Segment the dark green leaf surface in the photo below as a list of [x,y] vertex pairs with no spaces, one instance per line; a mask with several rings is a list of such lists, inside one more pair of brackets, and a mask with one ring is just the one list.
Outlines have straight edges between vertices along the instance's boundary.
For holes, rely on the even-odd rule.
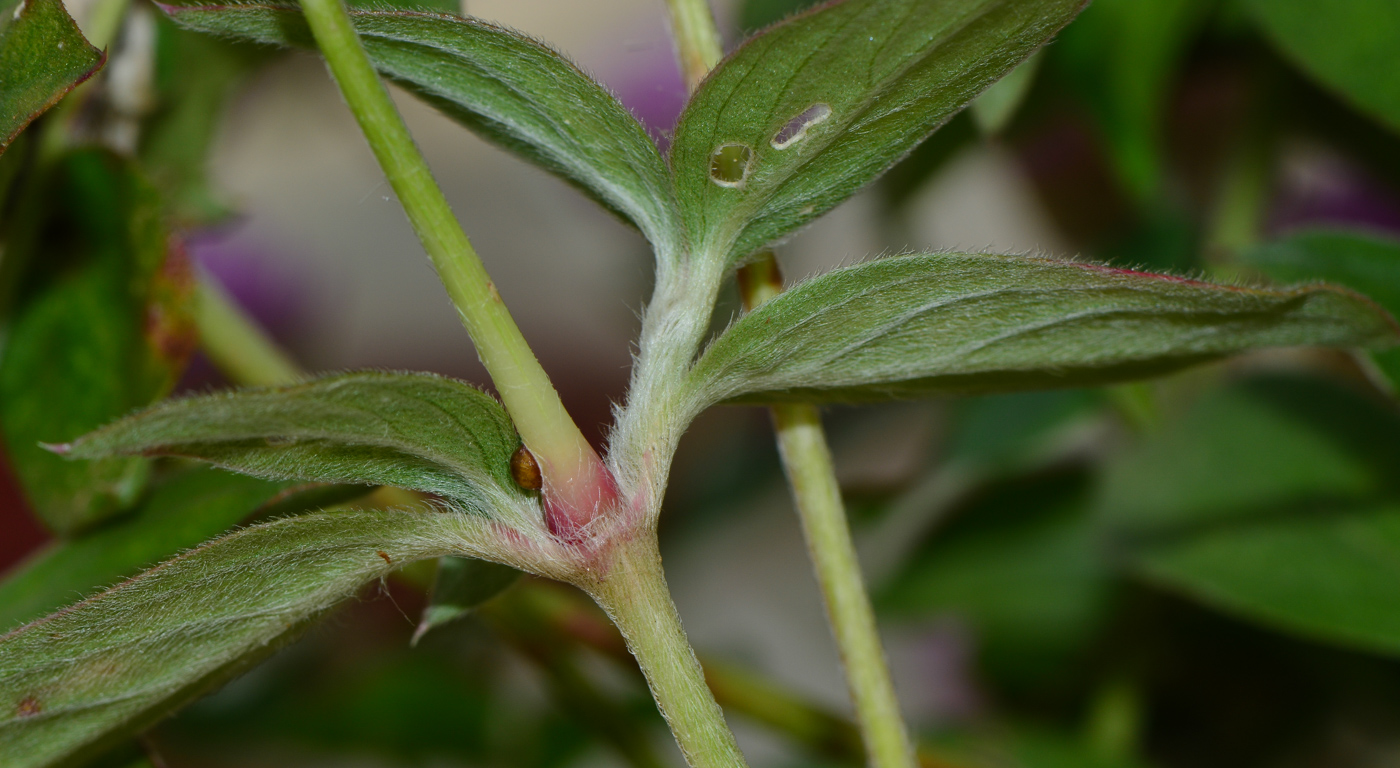
[[1131,449],[1118,453],[1106,466],[1098,505],[1106,521],[1118,530],[1134,533],[1161,533],[1325,506],[1367,504],[1400,484],[1400,415],[1358,393],[1320,379],[1269,378],[1210,392],[1184,412],[1169,415],[1162,429]]
[[52,106],[70,90],[97,71],[105,60],[105,55],[87,42],[59,0],[0,0],[0,153],[6,148],[30,121]]
[[463,551],[466,517],[450,513],[360,512],[299,516],[241,530],[166,563],[89,600],[0,637],[0,752],[9,768],[52,765],[58,760],[88,754],[104,743],[139,730],[267,654],[302,627],[370,581],[405,563]]
[[1249,0],[1248,5],[1256,19],[1276,46],[1305,72],[1393,130],[1400,130],[1400,50],[1395,43],[1400,37],[1400,5],[1390,0]]
[[[1400,316],[1400,241],[1377,234],[1320,229],[1299,231],[1280,240],[1262,245],[1244,254],[1240,260],[1282,282],[1297,282],[1323,280],[1344,285],[1367,295],[1395,316]],[[1400,386],[1400,349],[1376,352],[1373,357],[1395,385]]]
[[[552,49],[526,37],[483,22],[450,16],[408,12],[358,11],[351,14],[365,48],[378,70],[474,131],[571,182],[636,225],[665,258],[674,258],[684,248],[668,173],[659,154],[642,127],[613,96]],[[192,29],[273,44],[315,47],[302,15],[295,7],[268,5],[200,6],[164,6],[175,21]]]
[[196,458],[240,472],[271,479],[395,486],[441,495],[487,514],[494,512],[499,499],[525,499],[509,475],[509,459],[520,443],[510,420],[496,400],[465,383],[428,374],[364,372],[331,376],[292,386],[240,391],[166,402],[83,437],[67,450],[75,458],[121,455],[169,455]]
[[37,618],[148,568],[167,558],[221,534],[274,498],[286,486],[210,469],[199,469],[182,474],[156,486],[129,518],[116,521],[71,540],[53,544],[0,582],[0,632]]
[[145,460],[124,458],[84,463],[66,462],[39,447],[39,443],[67,441],[163,396],[175,382],[195,341],[188,307],[192,283],[182,251],[173,246],[160,220],[160,203],[154,191],[126,162],[100,152],[80,152],[66,159],[51,189],[38,184],[24,193],[44,196],[49,205],[35,205],[42,219],[33,223],[48,235],[33,246],[21,245],[4,256],[31,265],[19,286],[14,314],[0,368],[0,424],[11,460],[37,515],[53,530],[69,533],[116,513],[136,500],[147,475]]
[[1221,530],[1150,550],[1139,557],[1139,567],[1152,580],[1227,611],[1317,639],[1390,654],[1400,654],[1400,505],[1391,504],[1370,509],[1324,513]]
[[445,557],[439,559],[428,601],[413,637],[414,643],[429,631],[468,615],[480,605],[493,598],[514,584],[523,573],[511,567],[483,560],[457,557]]
[[[903,157],[985,88],[1020,62],[1074,16],[1084,3],[1080,0],[846,0],[800,15],[755,37],[724,61],[701,86],[679,121],[671,159],[684,218],[699,253],[733,264],[827,211]],[[713,176],[712,158],[725,147],[748,148],[748,163],[736,162],[733,174]]]
[[830,272],[793,288],[736,322],[707,350],[691,375],[699,401],[854,401],[905,398],[934,394],[1081,386],[1138,378],[1258,347],[1297,345],[1383,345],[1397,340],[1395,321],[1365,298],[1340,289],[1320,286],[1283,290],[1228,287],[1177,278],[1039,258],[937,252],[885,258]]
[[1206,13],[1208,0],[1096,0],[1049,51],[1054,63],[1083,98],[1104,139],[1115,171],[1124,186],[1141,200],[1159,191],[1163,168],[1163,116],[1182,61]]

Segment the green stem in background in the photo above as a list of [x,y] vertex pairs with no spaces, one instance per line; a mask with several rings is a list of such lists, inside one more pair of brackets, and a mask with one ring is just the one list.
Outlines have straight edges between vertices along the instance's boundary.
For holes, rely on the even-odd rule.
[[218,284],[206,275],[198,280],[195,298],[195,321],[202,347],[217,368],[233,381],[250,386],[270,386],[294,383],[304,377],[304,372],[267,335],[264,330],[233,301]]
[[361,45],[342,0],[302,0],[302,5],[310,28],[334,78],[446,288],[526,446],[541,464],[552,514],[563,515],[570,526],[586,525],[613,496],[612,486],[605,467],[564,408],[558,394],[503,303],[483,265],[456,218]]
[[704,673],[687,639],[666,584],[655,537],[649,529],[634,538],[616,542],[612,555],[591,581],[579,583],[607,613],[622,634],[691,768],[735,768],[747,765],[720,708],[706,684]]
[[687,84],[688,91],[693,92],[711,69],[719,63],[723,55],[719,34],[710,9],[706,0],[667,0],[673,33],[683,74]]
[[[780,404],[771,408],[781,454],[844,668],[871,766],[878,768],[911,768],[917,763],[900,711],[870,602],[864,585],[818,409],[807,404]],[[771,252],[739,271],[740,290],[749,311],[781,293],[782,280]]]

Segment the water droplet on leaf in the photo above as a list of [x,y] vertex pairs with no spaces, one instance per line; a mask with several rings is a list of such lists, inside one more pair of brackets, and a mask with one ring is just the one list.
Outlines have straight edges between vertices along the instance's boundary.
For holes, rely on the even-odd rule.
[[711,156],[710,173],[712,181],[720,186],[731,187],[742,187],[750,172],[754,154],[751,148],[742,144],[724,144],[715,149]]

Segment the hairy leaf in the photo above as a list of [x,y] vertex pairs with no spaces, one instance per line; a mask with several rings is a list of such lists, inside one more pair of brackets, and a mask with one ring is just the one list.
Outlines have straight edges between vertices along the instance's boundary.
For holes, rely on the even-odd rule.
[[736,322],[707,350],[691,374],[698,401],[863,401],[955,393],[1079,386],[1143,377],[1258,347],[1293,345],[1360,345],[1393,343],[1400,334],[1393,319],[1362,296],[1324,286],[1282,290],[1228,287],[1177,278],[1040,258],[935,252],[884,258],[833,271],[794,287]]
[[1310,637],[1389,654],[1400,654],[1400,505],[1393,503],[1363,510],[1321,512],[1301,517],[1286,517],[1255,524],[1227,528],[1148,550],[1138,558],[1138,567],[1152,580],[1228,611]]
[[522,576],[521,572],[508,566],[488,561],[457,557],[444,557],[439,559],[428,601],[413,637],[414,644],[427,632],[468,615],[480,605],[495,597],[514,584]]
[[[1323,280],[1337,283],[1365,293],[1393,315],[1400,316],[1400,241],[1377,234],[1318,229],[1295,232],[1282,240],[1262,245],[1242,255],[1242,261],[1283,282]],[[1387,350],[1372,354],[1378,365],[1396,386],[1400,386],[1400,350]]]
[[330,376],[291,386],[247,390],[169,401],[91,433],[61,450],[77,458],[119,455],[168,455],[195,458],[247,474],[274,479],[395,486],[441,495],[485,514],[503,513],[529,498],[513,484],[508,464],[520,441],[505,411],[493,398],[462,382],[429,374],[362,372]]
[[1029,93],[1037,75],[1043,56],[1037,52],[1001,79],[989,87],[970,104],[970,111],[981,132],[985,135],[998,135],[1009,125]]
[[738,261],[832,208],[894,163],[1067,23],[1084,4],[1081,0],[850,0],[826,5],[771,28],[748,41],[720,65],[701,86],[679,121],[671,156],[682,212],[698,251],[729,263]]
[[96,72],[105,60],[105,55],[87,42],[59,0],[0,0],[0,153],[4,150],[33,119],[51,107],[73,88]]
[[1354,105],[1394,130],[1400,130],[1400,52],[1394,43],[1400,36],[1400,6],[1390,0],[1250,0],[1247,4],[1271,40],[1296,64],[1312,77],[1343,96]]
[[61,759],[78,759],[123,736],[142,729],[267,654],[315,618],[393,568],[415,560],[474,550],[470,516],[451,513],[360,512],[306,515],[244,529],[185,554],[93,598],[0,637],[0,750],[10,768],[51,765]]
[[46,236],[11,242],[4,259],[30,265],[17,284],[16,302],[0,371],[0,427],[16,471],[37,514],[50,528],[63,533],[73,532],[131,506],[144,485],[147,472],[144,459],[119,458],[82,464],[67,462],[42,449],[38,443],[69,440],[165,395],[174,383],[195,343],[189,302],[193,283],[183,254],[161,225],[159,197],[127,162],[100,152],[82,151],[65,159],[51,187],[43,180],[24,190],[34,218],[24,223]]
[[[354,11],[351,18],[376,69],[472,130],[571,182],[637,226],[665,258],[675,257],[684,246],[666,166],[643,128],[612,95],[555,51],[522,35],[479,21],[452,16],[400,11]],[[267,43],[315,48],[312,38],[298,7],[265,5],[163,6],[178,23],[193,29]]]

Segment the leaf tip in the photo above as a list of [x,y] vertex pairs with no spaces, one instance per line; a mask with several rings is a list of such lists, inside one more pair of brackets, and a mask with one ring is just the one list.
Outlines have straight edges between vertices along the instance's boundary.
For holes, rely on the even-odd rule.
[[53,443],[39,442],[38,445],[43,449],[60,456],[68,456],[73,449],[74,443]]

